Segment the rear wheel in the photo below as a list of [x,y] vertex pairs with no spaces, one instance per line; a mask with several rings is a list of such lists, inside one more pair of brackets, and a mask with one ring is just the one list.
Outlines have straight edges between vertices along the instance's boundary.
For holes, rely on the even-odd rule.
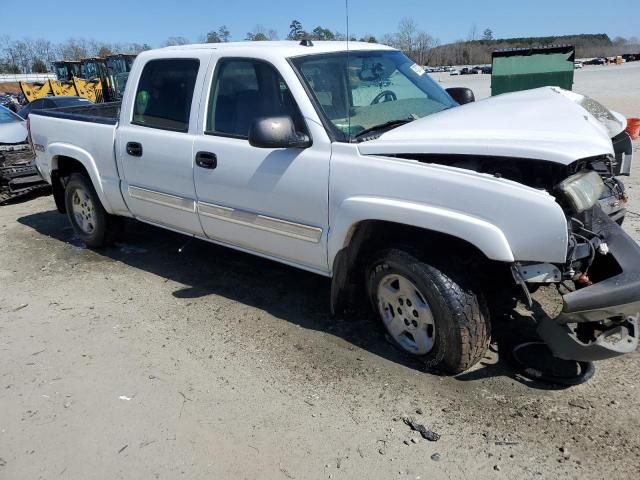
[[401,249],[390,249],[380,253],[368,269],[367,289],[372,306],[379,316],[392,342],[406,352],[425,361],[429,368],[447,373],[456,374],[468,369],[481,359],[487,349],[490,337],[488,316],[483,297],[472,284],[468,274],[458,274],[453,266],[445,265],[435,266],[420,260],[420,256]]
[[87,246],[97,248],[112,244],[119,229],[121,219],[106,212],[90,180],[82,174],[73,173],[65,186],[65,204],[68,217],[75,233]]

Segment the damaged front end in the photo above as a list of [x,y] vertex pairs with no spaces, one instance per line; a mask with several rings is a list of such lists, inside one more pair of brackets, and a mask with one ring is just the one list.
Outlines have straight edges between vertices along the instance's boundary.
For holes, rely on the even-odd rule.
[[538,333],[556,357],[568,360],[589,361],[605,359],[632,352],[637,348],[639,339],[638,324],[640,320],[640,247],[621,227],[626,211],[626,196],[623,184],[616,175],[624,174],[624,169],[630,167],[631,158],[624,158],[624,163],[611,156],[577,162],[573,167],[575,172],[554,187],[554,194],[566,213],[569,232],[569,245],[566,265],[535,265],[517,264],[514,268],[514,277],[522,286],[544,283],[556,283],[563,300],[562,312],[555,318],[544,317],[538,325]]
[[15,143],[4,143],[0,142],[0,205],[13,201],[31,194],[37,190],[50,188],[42,177],[35,166],[33,149],[28,141]]

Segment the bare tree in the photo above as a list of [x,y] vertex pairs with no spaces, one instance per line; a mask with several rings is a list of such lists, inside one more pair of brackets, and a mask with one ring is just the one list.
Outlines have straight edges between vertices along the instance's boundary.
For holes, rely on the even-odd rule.
[[253,30],[247,33],[246,40],[255,41],[277,40],[277,32],[272,29],[266,29],[262,24],[257,24],[253,29]]
[[415,42],[415,47],[414,60],[420,65],[425,65],[429,64],[430,53],[436,43],[434,38],[430,35],[425,32],[420,32],[416,35]]
[[163,46],[173,46],[186,45],[190,43],[188,39],[184,37],[180,36],[173,36],[169,38],[164,42]]
[[401,21],[398,28],[398,32],[395,34],[397,47],[407,53],[411,53],[414,51],[417,39],[418,31],[416,22],[411,18],[405,17]]
[[88,45],[86,40],[81,38],[77,39],[75,38],[71,38],[58,45],[58,58],[64,60],[78,60],[90,56]]
[[396,42],[395,36],[393,34],[387,33],[380,38],[380,43],[386,45],[391,46],[395,46]]

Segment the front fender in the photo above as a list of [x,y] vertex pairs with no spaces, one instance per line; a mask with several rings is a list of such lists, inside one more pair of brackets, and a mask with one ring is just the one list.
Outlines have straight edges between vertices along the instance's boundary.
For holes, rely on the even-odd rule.
[[58,161],[61,156],[72,158],[82,164],[88,173],[98,196],[107,213],[114,213],[103,187],[98,169],[94,158],[89,152],[76,146],[64,143],[52,143],[47,146],[47,151],[50,155],[50,172],[58,169]]
[[443,208],[394,199],[364,196],[346,198],[339,206],[330,231],[328,247],[329,259],[329,264],[332,265],[336,255],[341,249],[347,245],[354,226],[365,220],[378,220],[404,224],[450,235],[467,241],[477,247],[488,259],[504,262],[514,262],[514,255],[505,235],[498,227],[484,220],[456,211]]

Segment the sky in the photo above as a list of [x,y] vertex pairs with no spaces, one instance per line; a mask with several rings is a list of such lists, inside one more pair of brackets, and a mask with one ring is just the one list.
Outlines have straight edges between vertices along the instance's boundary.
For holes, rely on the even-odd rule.
[[[15,21],[2,20],[0,35],[9,35],[12,39],[29,38],[44,38],[57,43],[73,36],[107,42],[127,42],[147,43],[154,47],[159,46],[170,36],[183,36],[195,42],[200,36],[225,24],[231,32],[233,40],[241,40],[258,24],[277,31],[281,39],[287,36],[291,19],[298,19],[308,31],[319,25],[346,34],[345,0],[320,0],[311,2],[302,0],[110,0],[106,2],[80,2],[78,8],[60,8],[60,1],[39,0],[37,11],[24,18],[19,14],[20,8],[14,0],[0,0],[0,12],[10,12],[9,1],[16,8]],[[613,37],[640,37],[640,23],[638,19],[638,0],[533,0],[438,0],[349,0],[350,32],[359,37],[367,33],[378,37],[395,31],[402,17],[413,18],[420,28],[444,43],[468,38],[474,25],[479,35],[487,28],[492,29],[495,38],[591,33],[606,33]]]

